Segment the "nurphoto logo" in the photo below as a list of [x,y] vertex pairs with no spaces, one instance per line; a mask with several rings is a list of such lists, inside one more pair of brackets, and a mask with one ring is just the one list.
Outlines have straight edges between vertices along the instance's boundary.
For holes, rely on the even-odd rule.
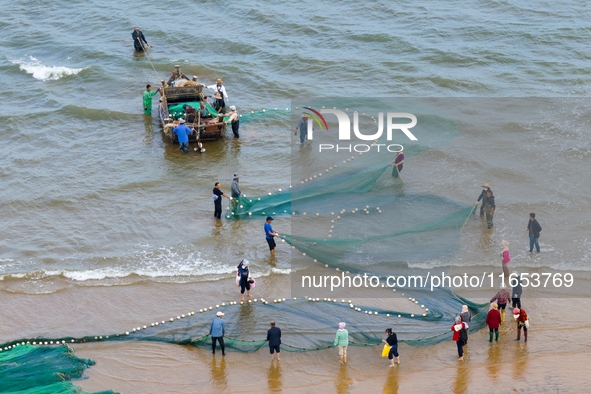
[[[351,129],[353,129],[354,138],[363,141],[377,141],[370,146],[366,144],[344,145],[323,143],[319,145],[319,152],[332,150],[337,152],[342,150],[350,152],[366,152],[370,150],[372,146],[376,146],[378,153],[381,147],[385,147],[388,152],[398,152],[403,150],[403,146],[399,144],[378,144],[377,142],[382,136],[384,132],[384,123],[386,123],[386,135],[387,141],[392,141],[395,131],[401,131],[409,140],[414,141],[418,140],[410,130],[417,125],[417,120],[416,116],[410,113],[402,112],[387,112],[385,117],[383,112],[379,112],[377,118],[378,127],[376,132],[370,133],[362,133],[359,127],[359,112],[353,111],[353,122],[351,122],[348,114],[340,110],[323,108],[319,111],[309,107],[302,107],[308,110],[308,140],[313,140],[313,126],[315,122],[322,129],[329,131],[329,126],[323,114],[331,114],[336,116],[338,123],[338,141],[352,141]],[[400,123],[400,119],[406,119],[411,122]]]

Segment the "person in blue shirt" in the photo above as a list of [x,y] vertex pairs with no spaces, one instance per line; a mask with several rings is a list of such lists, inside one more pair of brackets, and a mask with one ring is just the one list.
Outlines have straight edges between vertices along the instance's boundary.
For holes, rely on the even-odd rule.
[[266,236],[266,239],[268,243],[270,250],[271,256],[274,256],[274,250],[276,246],[276,244],[274,240],[274,237],[278,237],[279,235],[278,233],[274,231],[271,225],[271,221],[275,220],[274,219],[273,217],[269,216],[266,219],[266,223],[264,224],[264,228]]
[[180,147],[180,151],[187,153],[189,152],[189,141],[188,136],[194,132],[190,128],[185,125],[185,121],[181,118],[179,121],[179,125],[172,130],[177,134]]
[[225,333],[225,324],[222,318],[225,313],[218,311],[215,318],[213,320],[210,327],[209,333],[212,339],[212,354],[216,355],[215,354],[216,344],[216,340],[218,341],[222,352],[222,355],[225,356],[225,347],[223,337]]

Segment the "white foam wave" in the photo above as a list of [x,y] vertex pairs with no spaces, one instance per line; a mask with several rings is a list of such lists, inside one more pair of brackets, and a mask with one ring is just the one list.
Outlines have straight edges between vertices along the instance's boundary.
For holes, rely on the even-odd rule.
[[32,75],[35,79],[43,81],[52,80],[57,80],[63,77],[71,75],[75,75],[86,68],[71,68],[63,66],[44,66],[39,60],[30,55],[28,60],[16,59],[10,61],[14,64],[18,64],[20,69]]

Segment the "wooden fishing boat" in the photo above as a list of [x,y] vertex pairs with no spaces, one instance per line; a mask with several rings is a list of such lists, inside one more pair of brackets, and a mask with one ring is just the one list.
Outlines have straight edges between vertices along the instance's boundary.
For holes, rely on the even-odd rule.
[[[196,84],[196,85],[177,87],[162,87],[160,91],[161,96],[159,102],[159,116],[164,132],[173,143],[178,143],[177,135],[173,132],[173,128],[176,127],[179,117],[187,120],[185,110],[182,108],[184,104],[192,106],[196,110],[194,122],[185,122],[188,127],[200,131],[189,136],[189,142],[214,140],[224,137],[227,126],[223,118],[225,116],[214,111],[206,100],[206,96],[203,93],[203,85]],[[199,106],[202,101],[214,116],[211,118],[201,118],[199,111]]]

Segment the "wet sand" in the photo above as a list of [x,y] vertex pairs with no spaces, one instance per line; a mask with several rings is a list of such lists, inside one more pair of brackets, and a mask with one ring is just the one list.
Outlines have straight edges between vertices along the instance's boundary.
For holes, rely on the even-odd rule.
[[[465,361],[458,362],[455,343],[450,340],[434,345],[418,346],[400,345],[402,365],[389,369],[387,360],[380,357],[381,347],[349,347],[349,364],[340,367],[336,349],[299,353],[284,351],[281,362],[270,363],[268,351],[264,348],[254,353],[228,352],[227,357],[212,356],[207,349],[153,342],[105,342],[73,345],[78,356],[94,359],[98,363],[84,373],[88,379],[73,382],[87,391],[111,389],[122,393],[273,392],[282,391],[300,393],[331,392],[380,392],[388,393],[443,392],[463,393],[480,392],[508,393],[513,392],[548,393],[559,392],[584,392],[591,381],[591,375],[586,373],[591,358],[590,347],[591,325],[588,320],[591,301],[586,299],[527,299],[527,310],[532,324],[528,344],[515,341],[515,327],[512,321],[502,327],[499,343],[488,344],[488,330],[471,333]],[[231,281],[222,281],[185,284],[138,283],[132,286],[90,287],[74,287],[48,295],[34,295],[1,293],[0,299],[8,316],[0,328],[0,337],[4,340],[30,336],[87,335],[121,332],[139,324],[172,316],[218,301],[240,300],[238,292]],[[290,297],[289,275],[273,275],[261,279],[257,292],[253,291],[253,297]],[[400,297],[389,300],[376,300],[395,308],[407,310],[413,306]],[[391,325],[396,330],[394,320]]]

